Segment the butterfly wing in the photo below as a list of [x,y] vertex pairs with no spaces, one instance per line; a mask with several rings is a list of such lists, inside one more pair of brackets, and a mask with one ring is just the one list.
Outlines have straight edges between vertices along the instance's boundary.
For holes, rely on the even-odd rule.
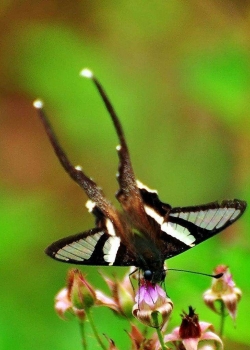
[[94,215],[95,219],[96,227],[88,231],[84,232],[61,239],[51,244],[45,251],[50,257],[63,262],[75,264],[101,266],[132,266],[136,265],[136,259],[134,254],[128,246],[123,242],[121,233],[116,231],[118,230],[112,223],[110,219],[106,217],[97,205],[93,202],[89,200],[86,205],[89,211]]
[[172,208],[161,226],[162,234],[162,240],[167,241],[171,237],[175,238],[182,243],[182,247],[181,251],[173,252],[169,251],[165,251],[165,255],[166,259],[178,254],[197,245],[220,232],[239,219],[246,209],[246,202],[236,199],[232,200],[225,200],[220,203],[218,202],[214,202],[197,206]]
[[183,252],[193,247],[220,232],[240,218],[247,206],[246,202],[237,199],[231,200],[225,200],[221,202],[212,202],[207,204],[196,206],[171,208],[171,206],[160,201],[156,191],[150,189],[138,182],[146,213],[153,220],[160,226],[160,231],[159,238],[162,255],[167,259]]
[[122,242],[118,236],[110,235],[104,228],[95,228],[88,231],[64,238],[57,241],[48,246],[45,251],[47,255],[59,261],[74,264],[100,266],[134,266],[136,262],[135,259]]

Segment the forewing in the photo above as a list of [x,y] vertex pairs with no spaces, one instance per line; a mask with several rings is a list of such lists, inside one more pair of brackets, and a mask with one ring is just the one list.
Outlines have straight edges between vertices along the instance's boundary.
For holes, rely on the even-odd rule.
[[159,200],[157,191],[149,188],[137,180],[137,184],[143,201],[144,209],[150,220],[154,220],[157,224],[161,226],[163,223],[165,218],[171,210],[171,206],[162,202]]
[[[246,208],[246,202],[236,199],[232,200],[225,200],[220,203],[218,202],[214,202],[202,205],[189,207],[172,208],[161,226],[163,240],[168,240],[171,236],[182,243],[182,247],[181,252],[186,250],[204,241],[225,229],[241,217]],[[166,258],[181,253],[177,251],[173,254],[170,252],[166,252]]]
[[114,235],[110,235],[104,228],[95,228],[88,231],[64,238],[53,243],[45,250],[46,254],[55,259],[65,263],[87,265],[131,266],[135,265],[135,259],[125,246],[121,241],[120,237]]
[[156,231],[156,241],[161,242],[159,245],[165,259],[175,256],[208,239],[226,228],[239,219],[244,212],[247,205],[245,201],[237,200],[225,200],[221,203],[215,202],[197,206],[171,208],[171,206],[160,201],[158,197],[157,191],[153,190],[138,182],[146,213],[155,223],[161,229]]

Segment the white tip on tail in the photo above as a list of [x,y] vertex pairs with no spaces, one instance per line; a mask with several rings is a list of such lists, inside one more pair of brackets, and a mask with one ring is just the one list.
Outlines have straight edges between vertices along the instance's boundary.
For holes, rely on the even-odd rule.
[[75,166],[75,169],[79,171],[82,171],[82,167],[80,165],[76,165],[78,166]]
[[87,78],[93,78],[93,73],[90,69],[86,68],[85,67],[82,71],[81,69],[80,75]]
[[42,109],[43,107],[43,102],[39,99],[38,99],[33,102],[33,106],[37,109]]

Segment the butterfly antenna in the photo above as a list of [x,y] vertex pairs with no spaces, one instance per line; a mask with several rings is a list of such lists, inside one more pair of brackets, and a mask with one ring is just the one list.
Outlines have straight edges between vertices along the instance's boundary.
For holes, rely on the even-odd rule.
[[171,269],[167,269],[167,271],[172,271],[183,272],[195,274],[200,275],[211,277],[217,279],[218,279],[223,276],[223,273],[215,274],[217,275],[211,274],[210,274],[199,272],[187,270],[180,269],[170,268]]

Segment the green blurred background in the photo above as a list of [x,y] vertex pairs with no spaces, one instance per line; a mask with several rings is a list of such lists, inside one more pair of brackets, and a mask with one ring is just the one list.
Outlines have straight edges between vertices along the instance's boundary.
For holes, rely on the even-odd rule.
[[[161,199],[175,207],[206,203],[217,199],[238,198],[250,201],[250,97],[250,2],[242,0],[99,1],[35,0],[18,1],[2,0],[0,6],[0,181],[1,230],[0,349],[81,349],[78,327],[75,319],[64,323],[55,314],[53,308],[54,295],[63,287],[68,266],[49,259],[43,251],[48,244],[57,239],[93,227],[93,220],[85,208],[86,196],[64,172],[54,154],[31,102],[39,96],[45,101],[48,115],[67,152],[74,163],[83,165],[84,170],[102,186],[107,196],[112,199],[117,188],[116,176],[118,160],[115,148],[118,142],[112,124],[100,98],[90,81],[79,77],[79,71],[85,67],[92,68],[105,87],[120,117],[125,130],[136,175],[139,179],[150,187],[158,189]],[[250,247],[248,232],[250,226],[248,211],[240,221],[222,233],[198,247],[169,261],[168,267],[210,272],[219,262],[229,265],[236,283],[244,293],[240,303],[236,329],[229,318],[226,323],[225,333],[230,342],[228,349],[249,349],[249,308],[250,302],[249,261]],[[192,304],[202,319],[212,323],[218,328],[219,319],[203,305],[201,295],[210,284],[209,278],[171,272],[166,279],[167,292],[174,302],[175,308],[169,329],[179,324],[181,311]],[[112,338],[121,349],[128,349],[127,323],[118,319],[108,310],[99,308],[94,311],[98,329]],[[104,284],[95,267],[81,268],[87,273],[91,282],[100,288]],[[104,271],[123,275],[125,269],[110,269]],[[90,332],[88,338],[92,350],[97,347]]]

